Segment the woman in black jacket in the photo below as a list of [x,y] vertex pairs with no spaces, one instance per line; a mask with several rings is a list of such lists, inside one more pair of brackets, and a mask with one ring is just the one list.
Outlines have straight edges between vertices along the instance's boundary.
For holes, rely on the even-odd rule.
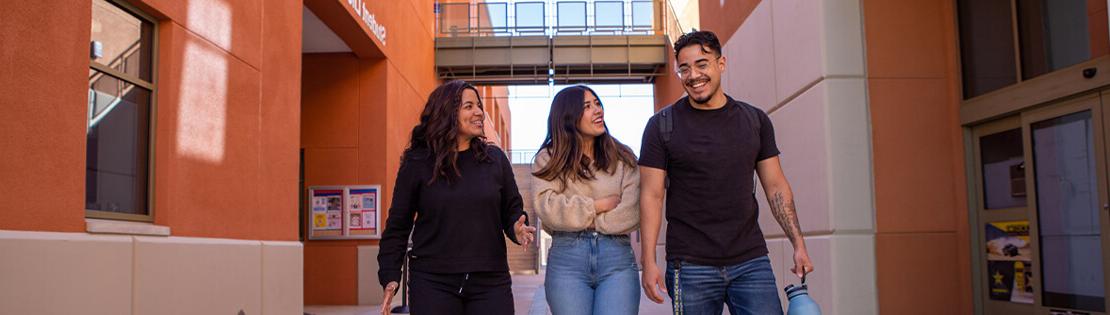
[[387,314],[401,278],[401,269],[410,232],[412,232],[413,249],[410,255],[410,300],[413,314],[513,314],[513,298],[503,234],[521,246],[528,246],[533,241],[535,228],[528,225],[510,163],[502,150],[486,143],[484,136],[484,111],[476,87],[461,81],[450,81],[438,87],[429,96],[418,125],[413,129],[409,146],[404,153],[394,189],[392,203],[380,246],[379,257],[379,279],[385,290],[382,313]]

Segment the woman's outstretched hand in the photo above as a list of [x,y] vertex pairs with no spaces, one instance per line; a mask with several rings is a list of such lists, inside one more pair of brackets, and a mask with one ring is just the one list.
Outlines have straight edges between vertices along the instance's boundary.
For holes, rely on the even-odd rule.
[[525,224],[526,216],[521,215],[514,225],[514,229],[516,238],[519,244],[527,249],[531,244],[533,242],[536,229],[535,227],[532,227]]

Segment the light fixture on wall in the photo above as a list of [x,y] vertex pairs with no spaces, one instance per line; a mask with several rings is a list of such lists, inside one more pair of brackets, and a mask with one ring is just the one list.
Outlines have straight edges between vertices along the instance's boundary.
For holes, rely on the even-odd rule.
[[98,41],[90,41],[90,58],[94,60],[99,59],[103,57],[103,46],[102,42]]

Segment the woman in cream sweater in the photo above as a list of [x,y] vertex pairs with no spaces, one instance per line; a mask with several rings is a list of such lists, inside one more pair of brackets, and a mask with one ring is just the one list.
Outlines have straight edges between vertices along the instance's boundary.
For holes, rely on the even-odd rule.
[[549,255],[545,284],[546,298],[553,314],[637,314],[640,296],[638,271],[628,234],[639,226],[639,176],[633,151],[609,135],[605,124],[603,107],[593,90],[585,86],[572,86],[562,90],[554,98],[549,115],[547,135],[533,165],[534,209],[540,218],[544,230],[552,234],[554,240]]

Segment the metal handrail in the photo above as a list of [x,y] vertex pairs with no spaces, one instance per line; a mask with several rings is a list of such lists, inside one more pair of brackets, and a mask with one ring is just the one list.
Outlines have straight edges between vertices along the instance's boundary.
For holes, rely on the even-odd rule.
[[[94,107],[96,103],[90,103],[88,111],[89,113],[87,128],[95,127],[104,118],[123,100],[124,96],[137,86],[119,78],[115,78],[109,75],[108,77],[116,80],[114,99],[100,111],[96,112]],[[128,69],[127,61],[136,55],[140,50],[141,39],[131,44],[119,55],[107,64],[110,68],[117,69],[122,72],[126,73]],[[90,87],[92,87],[107,75],[103,72],[98,71],[90,76],[89,83]],[[90,91],[90,99],[94,100],[96,96],[91,88]]]
[[[140,45],[142,41],[139,39],[134,42],[127,47],[124,51],[111,61],[105,64],[107,66],[111,68],[117,68],[121,71],[126,73],[127,70],[125,61],[133,55],[139,51]],[[90,76],[90,83],[94,82],[94,78],[99,76],[95,74],[92,76]]]
[[507,153],[512,164],[532,164],[537,153],[539,149],[511,149]]
[[[660,5],[670,7],[669,1],[660,0],[557,0],[537,1],[533,0],[511,0],[503,2],[493,2],[435,3],[436,29],[437,37],[472,37],[541,35],[552,36],[572,33],[576,35],[645,35],[665,33],[670,29],[681,30],[681,25],[674,27],[665,26],[664,19],[670,17],[677,22],[673,9],[661,9]],[[583,25],[559,26],[560,4],[584,4],[581,15],[575,10],[575,17],[580,17]],[[599,3],[611,6],[620,2],[620,24],[611,24],[597,25],[599,15],[597,13]],[[520,11],[527,8],[537,9],[542,11],[540,21],[528,19],[525,25],[518,18],[526,13],[530,16],[535,15],[536,11]],[[648,25],[636,24],[637,20],[645,15],[651,17],[652,23]],[[645,4],[651,6],[650,12],[637,11]]]

